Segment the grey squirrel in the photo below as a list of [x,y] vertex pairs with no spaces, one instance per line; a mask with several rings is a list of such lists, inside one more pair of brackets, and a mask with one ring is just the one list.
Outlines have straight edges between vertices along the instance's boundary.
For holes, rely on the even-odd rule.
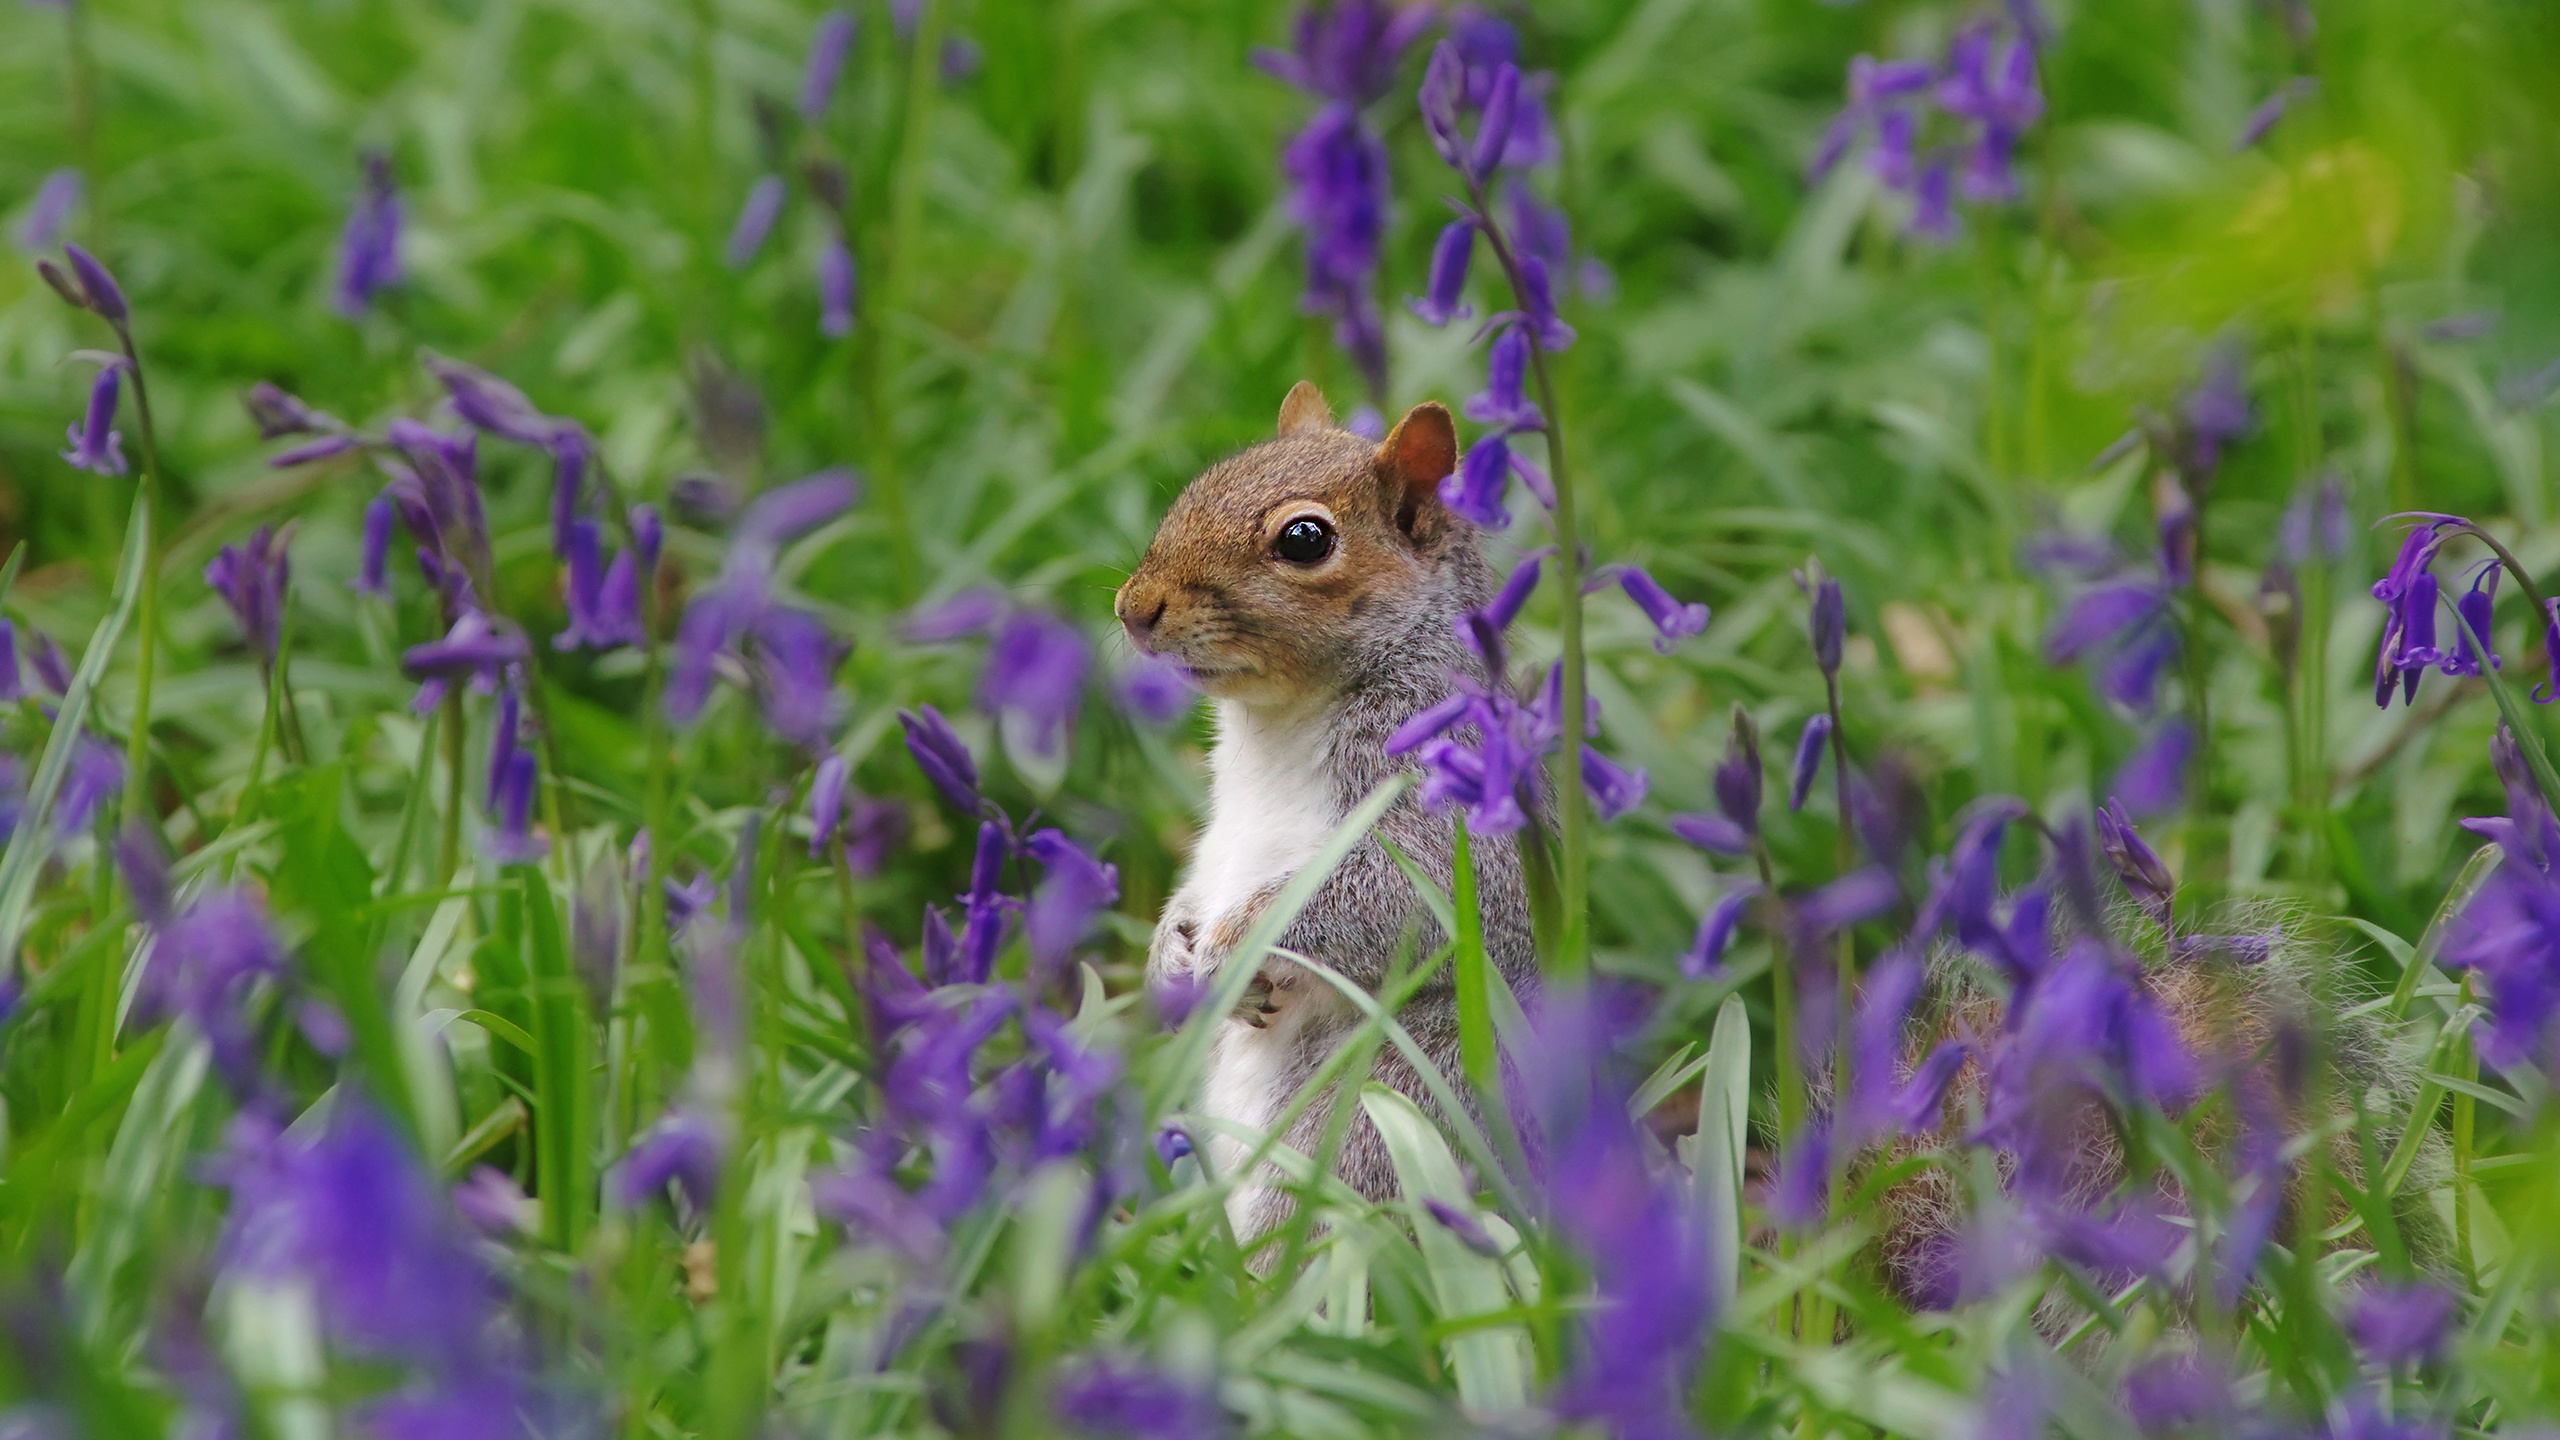
[[[1396,727],[1448,695],[1457,676],[1481,685],[1503,683],[1457,635],[1458,617],[1489,602],[1495,585],[1475,527],[1442,504],[1437,484],[1455,468],[1458,446],[1449,412],[1436,402],[1415,406],[1377,445],[1337,425],[1317,388],[1301,381],[1282,403],[1276,437],[1209,468],[1178,496],[1114,606],[1135,647],[1179,662],[1216,705],[1210,817],[1152,938],[1149,980],[1209,980],[1284,885],[1373,787],[1407,766],[1382,748]],[[1284,930],[1278,943],[1375,992],[1400,950],[1428,956],[1443,936],[1382,840],[1444,888],[1453,878],[1453,827],[1406,790]],[[1277,955],[1264,963],[1237,1012],[1220,1020],[1205,1072],[1204,1114],[1262,1131],[1361,1021],[1358,1010],[1324,981]],[[1510,837],[1483,837],[1472,848],[1488,958],[1524,999],[1537,982],[1521,858]],[[1397,1017],[1446,1076],[1458,1077],[1455,999],[1444,968]],[[1353,1189],[1375,1201],[1397,1193],[1384,1144],[1355,1105],[1334,1170]],[[1240,1239],[1266,1234],[1290,1213],[1288,1193],[1256,1179],[1234,1190],[1229,1212]],[[1409,1063],[1387,1046],[1370,1077],[1437,1111]],[[1317,1154],[1333,1105],[1311,1104],[1280,1140],[1303,1154]],[[1230,1136],[1204,1136],[1205,1156],[1223,1176],[1243,1162],[1247,1148]]]

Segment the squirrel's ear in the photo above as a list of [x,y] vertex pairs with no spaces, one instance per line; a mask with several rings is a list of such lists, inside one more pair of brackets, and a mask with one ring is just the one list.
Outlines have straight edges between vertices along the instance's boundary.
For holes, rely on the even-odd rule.
[[1301,380],[1287,393],[1279,413],[1277,435],[1285,437],[1303,430],[1330,427],[1334,420],[1329,405],[1317,387],[1311,381]]
[[1375,463],[1389,509],[1399,530],[1417,543],[1427,542],[1437,530],[1444,508],[1438,494],[1439,482],[1456,468],[1458,449],[1452,419],[1446,408],[1437,402],[1423,402],[1400,419],[1376,452]]

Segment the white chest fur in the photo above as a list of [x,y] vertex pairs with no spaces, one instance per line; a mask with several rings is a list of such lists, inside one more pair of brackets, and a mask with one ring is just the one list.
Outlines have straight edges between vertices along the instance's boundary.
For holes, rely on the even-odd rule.
[[1220,736],[1211,756],[1211,819],[1195,851],[1187,884],[1202,924],[1211,927],[1269,886],[1284,880],[1309,862],[1338,821],[1326,763],[1327,739],[1320,706],[1286,711],[1254,710],[1232,700],[1218,702]]

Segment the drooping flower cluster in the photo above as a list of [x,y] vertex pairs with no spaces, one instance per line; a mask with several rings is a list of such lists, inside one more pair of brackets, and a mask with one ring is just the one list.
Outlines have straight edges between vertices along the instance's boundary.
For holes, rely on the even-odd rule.
[[225,601],[262,666],[272,667],[276,659],[289,574],[288,546],[294,526],[289,521],[280,531],[260,526],[244,544],[223,547],[204,569],[205,582]]
[[[1546,550],[1527,556],[1484,610],[1468,612],[1457,621],[1458,635],[1474,650],[1491,682],[1453,675],[1451,695],[1412,717],[1387,739],[1386,754],[1411,757],[1424,770],[1421,798],[1432,807],[1459,806],[1475,834],[1504,835],[1521,830],[1538,804],[1540,761],[1559,746],[1563,736],[1561,661],[1552,667],[1535,697],[1524,701],[1509,688],[1504,634],[1537,584]],[[1621,767],[1587,745],[1581,748],[1581,782],[1602,820],[1612,819],[1641,801],[1647,785],[1643,771]],[[1597,736],[1597,701],[1586,704],[1585,734]]]
[[859,488],[851,471],[830,469],[773,490],[751,502],[733,530],[729,550],[718,578],[689,602],[677,629],[666,694],[668,715],[681,725],[700,715],[716,675],[725,672],[750,686],[760,699],[768,726],[783,739],[812,749],[824,744],[833,709],[833,672],[844,651],[823,621],[809,612],[782,604],[773,595],[772,578],[783,545],[832,520],[855,502]]
[[1628,1114],[1628,1088],[1614,1071],[1608,1006],[1590,993],[1551,994],[1538,1017],[1538,1043],[1516,1058],[1547,1149],[1543,1180],[1555,1234],[1583,1264],[1592,1290],[1577,1347],[1552,1401],[1561,1416],[1598,1422],[1612,1435],[1667,1437],[1695,1434],[1687,1415],[1687,1396],[1702,1353],[1699,1342],[1712,1315],[1705,1233],[1685,1186],[1668,1182],[1649,1161],[1649,1145]]
[[[2449,638],[2438,630],[2445,594],[2431,567],[2445,544],[2455,536],[2478,531],[2459,516],[2420,512],[2398,518],[2415,520],[2386,574],[2372,585],[2370,594],[2387,608],[2376,658],[2374,690],[2377,706],[2389,708],[2395,689],[2404,703],[2413,702],[2424,674],[2431,668],[2458,679],[2503,666],[2489,644],[2502,560],[2493,557],[2474,563],[2464,590],[2452,599]],[[2535,686],[2532,697],[2543,704],[2560,697],[2559,682]],[[2560,614],[2545,617],[2547,630],[2560,630]],[[2560,681],[2560,661],[2555,661],[2554,681]]]
[[1322,8],[1302,8],[1295,18],[1292,50],[1257,49],[1252,59],[1259,68],[1325,102],[1283,151],[1282,166],[1291,186],[1290,209],[1306,236],[1305,310],[1332,319],[1336,340],[1360,368],[1373,403],[1383,404],[1387,385],[1385,337],[1375,295],[1375,279],[1391,193],[1387,151],[1362,111],[1392,88],[1399,59],[1434,18],[1429,5],[1392,6],[1380,0],[1336,0]]
[[2495,1066],[2550,1065],[2560,1057],[2560,939],[2560,878],[2555,878],[2555,864],[2560,864],[2560,826],[2531,774],[2515,737],[2502,726],[2491,749],[2494,767],[2506,791],[2508,806],[2505,817],[2464,820],[2463,827],[2498,844],[2500,863],[2461,912],[2442,954],[2446,967],[2470,972],[2485,991],[2490,1016],[2480,1034],[2480,1054]]
[[[819,332],[830,340],[850,335],[854,322],[858,268],[844,230],[849,187],[841,164],[822,157],[807,164],[808,181],[825,231],[815,263],[815,282],[820,303]],[[820,17],[806,58],[796,108],[802,124],[812,135],[820,135],[857,31],[851,12],[832,8]],[[751,185],[724,248],[724,260],[733,271],[752,265],[784,212],[790,188],[777,168],[762,175]],[[779,143],[768,134],[769,150],[779,151]]]
[[522,1427],[526,1397],[519,1369],[496,1328],[500,1294],[446,1198],[394,1128],[359,1093],[341,1092],[316,1129],[287,1131],[254,1109],[236,1117],[213,1178],[232,1193],[218,1260],[226,1273],[243,1281],[308,1285],[331,1348],[394,1368],[401,1381],[350,1416],[369,1433],[388,1435],[506,1434]]
[[[1039,608],[1009,604],[993,590],[972,589],[909,617],[901,632],[911,643],[944,644],[978,636],[989,640],[977,683],[979,704],[998,719],[1008,738],[1032,755],[1055,757],[1082,708],[1093,648],[1081,630],[1063,618]],[[1189,687],[1176,672],[1149,666],[1149,684],[1160,685],[1169,679],[1176,688],[1174,704],[1187,705]]]
[[2039,36],[2024,22],[1980,19],[1957,30],[1940,65],[1855,56],[1848,71],[1846,106],[1827,128],[1809,171],[1819,181],[1864,137],[1869,137],[1868,164],[1880,183],[1909,202],[1908,233],[1932,241],[1950,241],[1957,232],[1956,199],[1982,204],[2007,203],[2020,194],[2012,157],[2019,139],[2045,112],[2037,77]]
[[150,938],[129,1021],[139,1029],[182,1016],[205,1038],[216,1072],[242,1097],[258,1096],[265,1088],[252,1006],[263,984],[281,984],[287,979],[286,954],[261,905],[242,890],[218,887],[178,904],[163,853],[148,834],[132,830],[117,839],[114,857]]
[[[909,717],[909,746],[936,787],[992,816],[981,823],[959,932],[939,907],[926,908],[917,975],[880,931],[870,930],[858,974],[876,1054],[883,1057],[878,1114],[853,1141],[845,1165],[812,1181],[812,1195],[822,1213],[924,1264],[938,1261],[950,1223],[990,1197],[1008,1194],[1036,1167],[1075,1155],[1093,1162],[1091,1224],[1125,1180],[1115,1101],[1119,1061],[1070,1028],[1047,1002],[1094,917],[1117,900],[1117,873],[1053,828],[1015,839],[1013,822],[975,792],[975,764],[937,716]],[[998,958],[1017,932],[1029,953],[1024,980],[1011,982],[998,975]],[[1043,871],[1027,901],[1005,891],[1004,871],[1027,860]]]

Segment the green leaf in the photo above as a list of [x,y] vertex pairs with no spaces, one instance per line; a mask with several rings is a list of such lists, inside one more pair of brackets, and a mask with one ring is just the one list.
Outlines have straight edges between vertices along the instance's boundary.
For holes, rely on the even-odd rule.
[[574,1252],[596,1201],[593,1148],[596,1129],[584,986],[569,964],[550,887],[536,866],[511,866],[522,908],[534,1022],[536,1099],[534,1126],[536,1169],[547,1241],[563,1252]]
[[1692,1143],[1693,1189],[1708,1239],[1711,1289],[1720,1307],[1729,1304],[1738,1292],[1745,1235],[1743,1209],[1751,1039],[1747,1015],[1740,997],[1728,997],[1720,1007],[1704,1061],[1697,1130]]
[[109,611],[96,627],[58,710],[54,724],[0,860],[0,963],[16,963],[37,878],[52,847],[52,810],[68,771],[72,752],[85,727],[96,688],[113,657],[115,647],[136,606],[148,552],[148,510],[139,495],[133,504]]
[[[1444,1139],[1409,1098],[1373,1082],[1364,1087],[1360,1101],[1387,1148],[1429,1274],[1440,1319],[1451,1321],[1510,1310],[1514,1303],[1501,1262],[1472,1251],[1447,1228],[1431,1217],[1424,1203],[1435,1199],[1469,1216],[1476,1214],[1474,1200]],[[1445,1342],[1462,1403],[1477,1417],[1512,1413],[1526,1406],[1531,1372],[1527,1331],[1517,1326],[1501,1326],[1452,1337]]]

